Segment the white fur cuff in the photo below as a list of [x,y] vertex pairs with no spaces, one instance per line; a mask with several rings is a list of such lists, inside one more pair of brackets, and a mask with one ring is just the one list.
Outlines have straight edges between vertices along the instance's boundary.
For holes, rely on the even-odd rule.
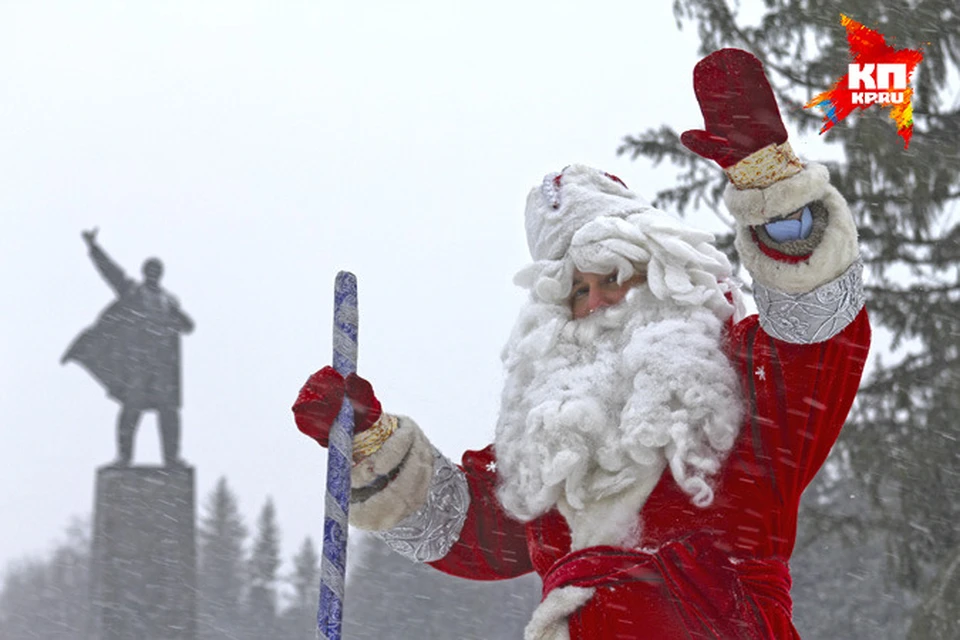
[[524,632],[524,640],[570,640],[568,617],[587,602],[595,594],[595,588],[588,588],[568,586],[554,589],[547,596],[536,608]]
[[748,224],[738,222],[735,244],[743,264],[756,282],[772,289],[792,294],[806,293],[834,280],[846,271],[859,255],[857,232],[852,216],[845,200],[833,186],[827,184],[818,197],[802,202],[800,206],[815,199],[820,201],[826,209],[828,218],[827,224],[819,243],[807,259],[794,263],[785,262],[764,254],[758,245]]
[[432,478],[434,462],[433,449],[417,425],[409,418],[399,417],[399,426],[379,450],[362,460],[351,469],[351,484],[353,496],[350,511],[350,524],[362,529],[378,531],[392,527],[421,507],[426,501]]
[[725,203],[738,222],[744,225],[754,226],[766,223],[773,219],[793,212],[812,201],[821,199],[830,187],[828,171],[825,166],[815,163],[808,163],[802,171],[764,188],[738,189],[731,183],[727,185],[724,194]]

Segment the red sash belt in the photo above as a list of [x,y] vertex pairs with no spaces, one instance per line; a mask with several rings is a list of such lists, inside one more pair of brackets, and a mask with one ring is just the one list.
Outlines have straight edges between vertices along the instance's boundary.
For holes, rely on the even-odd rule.
[[788,617],[792,617],[792,598],[790,593],[792,582],[787,562],[781,559],[770,557],[771,558],[743,560],[736,562],[735,567],[746,589],[757,597],[769,599],[782,608]]
[[775,558],[756,560],[732,560],[712,544],[712,537],[700,534],[669,543],[654,552],[649,552],[610,546],[591,547],[570,553],[560,558],[543,576],[543,598],[554,589],[567,586],[588,587],[613,587],[630,583],[650,583],[653,590],[638,590],[638,598],[645,592],[650,597],[665,597],[664,606],[676,606],[690,629],[708,630],[717,637],[756,638],[769,637],[766,619],[772,612],[765,611],[771,604],[780,610],[773,615],[789,617],[792,608],[789,571],[785,561]]
[[661,581],[660,575],[657,571],[651,554],[630,549],[610,546],[599,546],[584,549],[569,553],[555,562],[543,577],[543,589],[542,594],[544,598],[555,588],[567,586],[587,587],[612,586],[623,583],[648,580]]

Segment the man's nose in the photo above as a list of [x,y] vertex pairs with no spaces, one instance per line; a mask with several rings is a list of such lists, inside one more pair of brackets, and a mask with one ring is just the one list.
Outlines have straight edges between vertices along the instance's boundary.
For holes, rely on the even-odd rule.
[[610,306],[612,303],[608,296],[604,295],[604,292],[597,288],[591,288],[588,298],[586,311],[588,315],[599,309]]

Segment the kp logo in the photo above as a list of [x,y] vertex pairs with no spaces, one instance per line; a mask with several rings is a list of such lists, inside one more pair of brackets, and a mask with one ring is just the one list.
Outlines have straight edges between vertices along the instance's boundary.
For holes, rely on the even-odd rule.
[[856,109],[864,109],[872,105],[891,108],[890,117],[897,123],[898,133],[904,140],[905,148],[908,148],[913,126],[912,109],[912,90],[909,83],[918,64],[923,58],[922,51],[906,49],[896,50],[886,44],[884,36],[841,14],[841,23],[846,29],[851,54],[855,62],[848,65],[848,73],[829,90],[818,95],[806,104],[804,108],[823,106],[825,112],[824,125],[821,130],[821,134],[833,127]]
[[[875,64],[848,64],[848,89],[850,89],[853,105],[861,104],[868,105],[874,103],[885,105],[903,103],[905,90],[907,89],[907,64]],[[874,91],[874,89],[891,89],[898,91]],[[861,91],[867,88],[871,91]]]

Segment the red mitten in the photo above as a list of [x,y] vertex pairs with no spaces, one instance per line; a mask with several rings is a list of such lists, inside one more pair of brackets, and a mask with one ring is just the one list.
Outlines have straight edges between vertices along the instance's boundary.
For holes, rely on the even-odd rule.
[[345,379],[331,366],[327,366],[313,374],[303,386],[292,409],[298,429],[303,433],[313,438],[322,446],[328,447],[330,429],[340,410],[345,394],[350,399],[354,412],[354,434],[362,433],[378,421],[382,413],[381,405],[375,396],[369,382],[353,373]]
[[717,162],[724,170],[768,145],[785,143],[788,135],[782,121],[774,95],[759,60],[751,54],[743,50],[727,48],[718,51],[701,60],[694,69],[694,87],[704,119],[705,130],[688,130],[681,135],[681,142],[694,153]]
[[355,434],[368,429],[380,419],[382,412],[381,404],[375,396],[371,384],[366,380],[351,372],[347,377],[345,381],[347,396],[350,400],[354,410]]
[[326,366],[309,377],[301,389],[295,403],[292,408],[297,426],[300,431],[316,440],[323,448],[328,446],[330,429],[343,403],[345,384],[343,377],[331,366]]

